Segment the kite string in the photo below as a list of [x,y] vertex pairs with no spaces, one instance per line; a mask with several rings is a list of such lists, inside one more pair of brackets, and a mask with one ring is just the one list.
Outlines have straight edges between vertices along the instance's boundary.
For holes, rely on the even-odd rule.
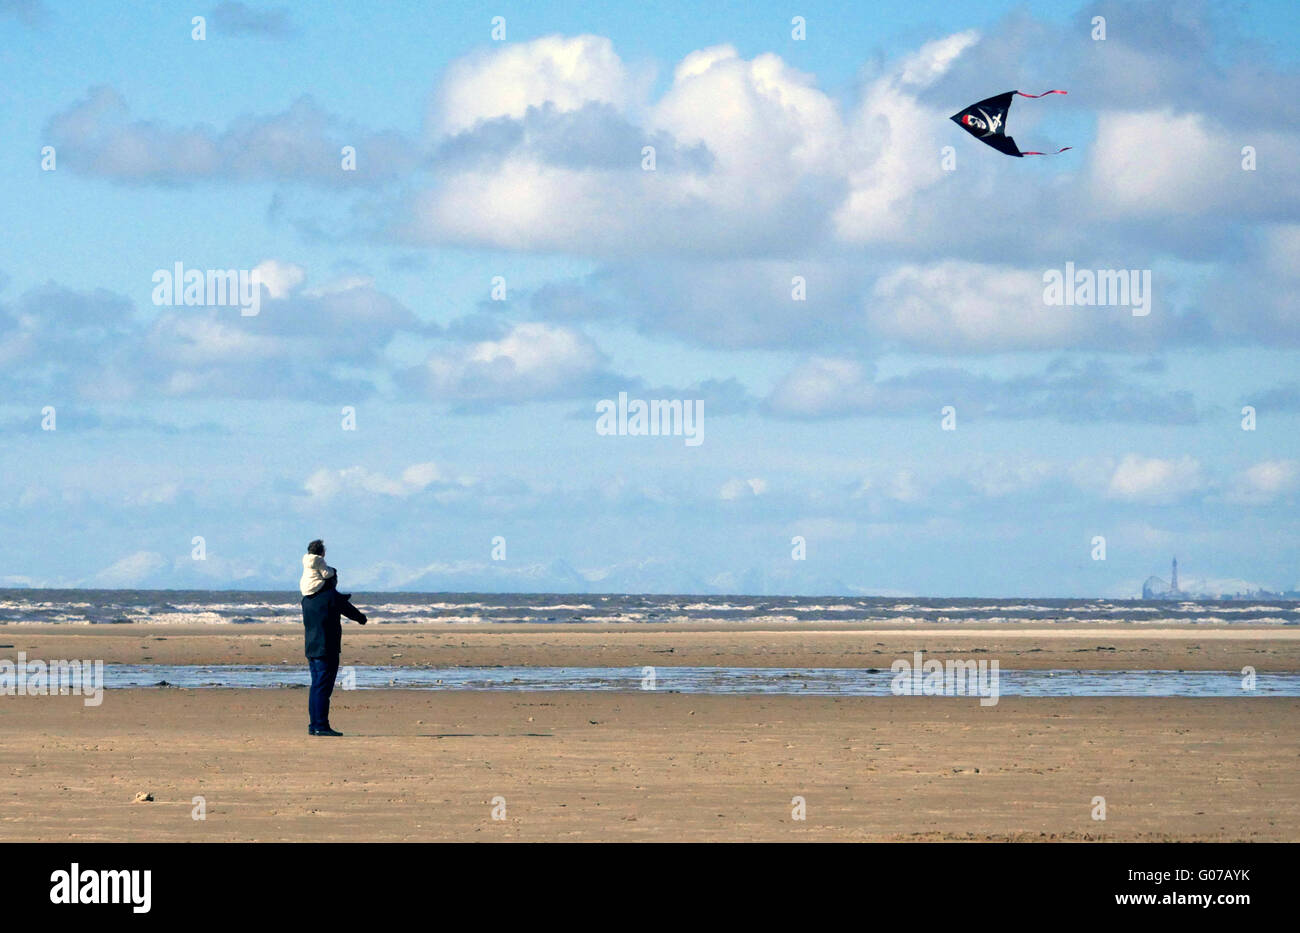
[[1060,94],[1064,95],[1068,93],[1066,90],[1050,90],[1041,94],[1033,95],[1035,94],[1026,94],[1018,90],[1014,92],[1018,95],[1029,98],[1040,98],[1052,94]]

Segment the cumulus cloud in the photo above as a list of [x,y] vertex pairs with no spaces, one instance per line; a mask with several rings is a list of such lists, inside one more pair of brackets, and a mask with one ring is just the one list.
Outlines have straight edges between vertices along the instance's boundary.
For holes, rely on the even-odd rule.
[[[302,98],[280,115],[240,117],[224,129],[175,127],[132,116],[120,94],[101,86],[51,120],[49,130],[71,168],[131,182],[175,183],[200,179],[302,181],[334,186],[389,179],[407,183],[399,198],[383,191],[356,213],[357,229],[432,244],[574,254],[602,263],[588,279],[541,287],[533,296],[534,317],[564,329],[577,320],[625,321],[647,334],[668,333],[707,347],[796,349],[826,359],[847,345],[958,355],[1074,349],[1148,352],[1157,347],[1300,340],[1300,289],[1295,288],[1300,137],[1266,114],[1295,112],[1295,75],[1257,64],[1261,102],[1245,94],[1249,63],[1217,44],[1213,10],[1174,14],[1153,3],[1111,11],[1125,24],[1103,43],[1077,42],[1078,23],[1064,28],[1015,13],[989,29],[952,33],[865,68],[858,91],[842,100],[772,52],[747,58],[727,44],[692,51],[675,64],[667,87],[653,100],[648,70],[627,65],[607,37],[558,35],[489,46],[450,64],[431,95],[423,150],[394,134],[363,134]],[[1059,162],[997,159],[953,131],[946,114],[968,101],[971,83],[1026,87],[1023,60],[1031,53],[1058,64],[1071,97],[1017,104],[1016,130],[1038,133],[1042,121],[1083,106],[1096,113],[1096,137]],[[599,370],[561,349],[555,335],[536,338],[557,356],[554,381],[516,361],[503,325],[462,320],[460,334],[485,346],[438,351],[414,378],[443,398],[485,401],[559,396]],[[797,418],[905,407],[935,400],[923,385],[876,386],[868,373],[834,374],[794,371],[770,401],[771,410]],[[1156,312],[1138,319],[1123,308],[1064,308],[1044,305],[1042,274],[1068,260],[1086,268],[1156,268]],[[181,343],[274,359],[275,343],[209,320],[172,324]],[[1187,399],[1166,393],[1152,404],[1151,421],[1192,421]],[[1158,268],[1169,257],[1208,263],[1208,288]],[[268,269],[271,296],[300,301],[325,297]],[[334,152],[361,137],[358,173],[339,172]],[[1091,405],[1142,419],[1142,407],[1127,392],[1117,405]],[[815,382],[832,377],[842,384],[819,402],[810,401]],[[1240,148],[1248,143],[1258,151],[1258,171],[1242,171]],[[182,376],[173,389],[198,392],[213,379]],[[657,170],[642,170],[643,145],[656,147]],[[953,144],[957,171],[944,172],[939,153]],[[792,301],[791,281],[806,281],[806,301]],[[1222,98],[1233,106],[1213,109],[1198,102]],[[1213,261],[1229,246],[1239,262]]]
[[803,178],[841,174],[846,164],[842,122],[836,104],[816,86],[814,76],[797,71],[775,54],[765,53],[746,61],[731,46],[721,46],[690,54],[676,70],[672,86],[655,106],[649,123],[686,143],[702,143],[716,159],[716,170],[707,187],[700,183],[696,192],[721,208],[752,209],[785,201]]
[[[902,346],[934,352],[977,353],[1074,348],[1147,349],[1192,341],[1202,336],[1200,320],[1174,314],[1165,280],[1153,277],[1147,315],[1134,315],[1132,305],[1066,305],[1047,304],[1044,281],[1050,271],[1064,275],[1064,263],[1029,269],[1014,266],[949,260],[930,264],[900,264],[876,280],[864,302],[869,331]],[[1076,270],[1107,269],[1106,263],[1075,262]]]
[[345,493],[361,493],[394,498],[404,498],[445,480],[436,462],[425,462],[410,465],[395,477],[360,466],[337,469],[323,468],[312,473],[303,483],[303,490],[310,500],[329,500]]
[[[735,380],[705,379],[688,386],[649,387],[643,380],[611,372],[605,354],[584,333],[558,323],[490,320],[488,329],[461,325],[447,330],[422,320],[363,276],[351,276],[309,288],[304,268],[281,259],[257,264],[265,293],[259,315],[243,316],[233,307],[163,307],[146,317],[124,298],[104,290],[80,292],[51,283],[0,303],[0,388],[12,399],[74,398],[98,403],[156,398],[340,398],[353,402],[380,393],[446,403],[460,409],[609,395],[621,389],[677,398],[704,398],[715,415],[750,408],[753,400]],[[409,366],[410,352],[434,345],[422,366]],[[107,424],[101,419],[81,419],[85,426]],[[404,355],[391,349],[402,342]]]
[[1240,253],[1236,261],[1219,269],[1205,289],[1207,302],[1217,308],[1216,322],[1221,341],[1242,344],[1262,343],[1270,346],[1285,345],[1294,346],[1300,342],[1300,223],[1280,223],[1259,225],[1251,242]]
[[835,225],[840,236],[851,241],[878,241],[907,236],[906,226],[914,221],[909,207],[914,194],[937,183],[943,176],[938,156],[947,126],[943,110],[922,102],[918,94],[945,74],[954,62],[980,38],[977,32],[965,31],[930,42],[869,85],[853,118],[851,133],[853,159],[848,197],[836,210]]
[[[400,228],[430,242],[470,242],[519,249],[560,249],[602,254],[754,252],[794,243],[825,223],[842,184],[841,130],[835,105],[812,81],[770,53],[745,61],[729,46],[693,53],[676,69],[672,85],[659,101],[638,110],[631,108],[632,84],[606,39],[547,37],[474,56],[448,70],[433,122],[440,133],[461,136],[443,143],[444,177],[415,202],[415,215]],[[656,147],[656,170],[642,170],[642,146]],[[488,157],[466,163],[463,156],[476,151]]]
[[273,299],[284,299],[305,279],[305,269],[292,263],[284,263],[270,258],[256,265],[252,271]]
[[999,499],[1023,496],[1060,478],[1062,473],[1057,464],[1041,460],[1008,463],[1003,461],[989,462],[974,465],[966,472],[965,479],[978,494],[988,499]]
[[89,585],[110,588],[129,587],[146,581],[168,566],[168,560],[161,554],[156,552],[141,550],[125,556],[96,573],[89,582]]
[[800,363],[778,381],[764,401],[765,410],[782,418],[811,419],[863,416],[937,416],[943,406],[953,405],[963,418],[970,416],[1009,419],[1042,418],[1074,423],[1109,421],[1160,424],[1187,424],[1199,422],[1203,416],[1191,392],[1153,387],[1124,375],[1103,361],[1059,358],[1038,372],[999,378],[958,367],[924,368],[886,378],[876,378],[873,365],[850,359],[814,357]]
[[910,344],[927,345],[934,350],[970,349],[997,350],[1053,347],[1072,340],[1086,326],[1087,314],[1079,310],[1050,307],[1044,303],[1042,276],[1018,269],[951,261],[928,266],[901,266],[876,281],[865,311],[874,328],[883,335]]
[[[617,297],[605,300],[605,307],[619,308],[642,330],[649,333],[667,333],[700,344],[731,349],[755,347],[805,348],[861,342],[869,336],[860,315],[852,313],[861,277],[832,260],[818,259],[793,260],[718,258],[702,260],[623,261],[604,267],[599,282],[600,290],[586,289],[594,301],[605,291],[613,291]],[[798,279],[802,284],[802,300],[794,300]]]
[[1166,504],[1174,502],[1200,490],[1204,484],[1200,462],[1189,456],[1176,459],[1149,458],[1130,453],[1116,466],[1110,478],[1106,492],[1108,497],[1125,501],[1152,504]]
[[1227,497],[1229,501],[1245,504],[1268,504],[1294,493],[1300,486],[1300,464],[1292,460],[1269,460],[1252,465],[1233,480],[1228,491]]
[[513,325],[500,339],[483,340],[435,353],[420,367],[406,374],[407,383],[424,390],[434,400],[455,403],[490,404],[572,397],[589,389],[596,381],[605,378],[604,355],[587,337],[570,328],[539,322],[526,322]]
[[727,480],[720,489],[719,496],[722,500],[730,501],[738,499],[761,496],[767,491],[768,485],[763,478],[755,477],[751,478],[735,478]]
[[[1175,10],[1142,2],[1109,9],[1113,28],[1106,42],[1080,42],[1088,17],[1060,26],[1017,12],[984,30],[941,35],[907,53],[866,66],[857,92],[843,100],[772,52],[746,58],[728,44],[696,49],[676,63],[667,87],[654,99],[650,70],[628,65],[606,37],[555,35],[487,47],[451,63],[432,92],[422,145],[348,126],[304,98],[279,115],[242,117],[221,131],[132,118],[118,92],[100,87],[50,121],[50,133],[70,167],[123,181],[172,184],[200,179],[302,181],[333,187],[399,181],[403,188],[364,195],[344,236],[380,236],[409,242],[581,255],[605,263],[601,289],[571,289],[541,315],[624,316],[642,330],[674,332],[705,346],[826,348],[873,337],[910,349],[977,353],[1081,347],[1146,351],[1158,343],[1259,342],[1281,327],[1294,340],[1295,300],[1272,259],[1300,211],[1300,136],[1288,127],[1300,118],[1300,81],[1294,73],[1260,63],[1210,6]],[[1095,134],[1058,162],[1001,159],[972,145],[945,119],[977,86],[1024,86],[1048,61],[1072,95],[1016,105],[1015,130],[1047,143],[1053,118],[1079,119],[1081,107],[1095,115]],[[1160,301],[1150,318],[1121,320],[1123,309],[1043,309],[1040,275],[1068,260],[1091,268],[1156,268]],[[1184,286],[1157,267],[1180,259],[1214,264],[1211,288]],[[783,299],[792,273],[808,276],[810,300],[796,309]],[[340,172],[335,155],[342,144],[358,145],[358,172]],[[337,224],[301,219],[300,228],[322,237]],[[1241,149],[1249,144],[1257,152],[1257,170],[1243,172]],[[657,170],[643,171],[642,147],[655,147]],[[955,171],[943,171],[943,147],[953,146]],[[1230,251],[1243,261],[1218,263]]]
[[706,172],[712,165],[712,156],[702,144],[683,146],[662,130],[648,133],[608,104],[592,102],[575,111],[561,111],[550,101],[538,107],[530,107],[521,118],[499,117],[478,124],[438,143],[433,159],[435,168],[442,170],[475,170],[505,164],[509,159],[574,170],[612,170],[627,174],[630,168],[640,167],[643,146],[654,147],[656,169],[694,173]]
[[[412,145],[396,132],[372,133],[323,112],[310,97],[301,97],[283,112],[267,116],[244,116],[220,132],[204,125],[173,127],[154,121],[132,119],[126,99],[113,87],[100,86],[89,89],[85,97],[51,118],[45,131],[59,153],[59,164],[71,170],[124,183],[173,185],[207,181],[243,182],[276,181],[338,187],[373,185],[390,181],[414,170],[418,158]],[[356,170],[343,170],[341,149],[350,145],[357,151]]]
[[825,417],[870,411],[876,396],[869,372],[857,361],[840,359],[814,358],[800,365],[786,375],[774,388],[768,399],[768,409],[779,415],[791,417]]
[[865,477],[857,485],[850,498],[860,500],[866,500],[876,506],[883,502],[910,504],[922,501],[928,493],[928,484],[909,469],[893,471],[883,476]]
[[[270,296],[257,316],[241,316],[238,309],[226,307],[165,307],[143,319],[128,300],[105,290],[77,291],[49,283],[0,305],[0,383],[13,398],[50,397],[50,391],[98,402],[147,397],[319,397],[322,391],[333,390],[355,399],[372,393],[387,366],[385,348],[400,334],[424,336],[435,331],[391,297],[366,284],[310,295],[294,293],[303,271],[291,264],[268,260],[257,267],[269,276],[263,283]],[[351,372],[362,366],[372,375],[364,379]]]
[[495,117],[522,117],[531,108],[549,104],[562,111],[580,110],[588,102],[609,103],[621,109],[633,103],[639,84],[646,76],[636,77],[619,58],[609,38],[591,35],[568,37],[552,35],[471,55],[454,62],[441,78],[429,118],[436,135],[454,135]]
[[[1130,216],[1190,218],[1214,215],[1294,216],[1300,204],[1300,134],[1263,130],[1230,132],[1209,113],[1162,111],[1104,111],[1099,115],[1096,139],[1092,146],[1088,184],[1097,208]],[[1243,148],[1248,145],[1255,151],[1256,168],[1245,171]]]
[[[1099,112],[1097,138],[1061,163],[1062,175],[967,148],[946,120],[974,80],[1018,83],[1021,77],[998,64],[1042,47],[1093,82],[1109,80],[1086,64],[1068,35],[1025,16],[1013,16],[993,30],[946,35],[876,69],[852,105],[843,106],[770,52],[747,59],[727,44],[698,50],[678,62],[670,86],[657,101],[630,105],[624,75],[607,46],[570,39],[564,54],[608,77],[587,97],[562,80],[576,65],[548,71],[559,38],[482,54],[463,67],[476,80],[499,73],[504,82],[526,63],[538,72],[509,102],[468,103],[443,151],[449,174],[414,201],[416,215],[401,229],[432,242],[577,252],[607,259],[599,289],[568,289],[563,307],[589,314],[627,315],[642,329],[669,331],[710,346],[829,346],[846,339],[881,338],[907,348],[977,353],[1081,347],[1130,350],[1213,340],[1227,333],[1255,340],[1270,322],[1212,310],[1212,303],[1168,277],[1161,279],[1157,313],[1137,320],[1123,308],[1049,309],[1042,300],[1042,274],[1070,260],[1081,268],[1149,268],[1170,252],[1203,259],[1244,223],[1295,216],[1294,192],[1295,140],[1256,124],[1251,137],[1270,160],[1266,171],[1242,172],[1239,133],[1226,132],[1215,114],[1176,108],[1167,92]],[[1125,30],[1116,54],[1152,60],[1150,80],[1163,88],[1165,70],[1185,67],[1150,43],[1134,47]],[[1045,109],[1022,105],[1016,125],[1033,132],[1038,121],[1094,98],[1086,84]],[[791,266],[800,267],[823,302],[792,308],[787,300]],[[1164,22],[1158,9],[1141,12],[1200,56],[1205,35]],[[896,257],[868,272],[851,250],[881,247]],[[651,141],[665,158],[658,172],[640,171],[640,145]],[[1185,219],[1211,214],[1226,222],[1197,234]],[[958,171],[944,172],[939,155],[953,144]],[[1234,269],[1227,289],[1243,280]]]

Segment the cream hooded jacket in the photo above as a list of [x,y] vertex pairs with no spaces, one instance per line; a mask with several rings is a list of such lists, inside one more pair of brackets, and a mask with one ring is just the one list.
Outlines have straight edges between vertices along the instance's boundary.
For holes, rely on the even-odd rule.
[[303,596],[310,596],[320,591],[325,585],[327,580],[335,576],[336,570],[326,565],[322,556],[308,553],[302,557],[303,572],[300,582],[300,591]]

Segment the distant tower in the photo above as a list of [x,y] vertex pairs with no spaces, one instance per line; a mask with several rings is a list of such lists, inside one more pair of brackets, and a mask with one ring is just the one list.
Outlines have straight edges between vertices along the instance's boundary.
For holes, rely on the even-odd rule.
[[1178,563],[1175,555],[1172,562],[1171,585],[1171,592],[1175,593],[1179,592],[1178,575]]

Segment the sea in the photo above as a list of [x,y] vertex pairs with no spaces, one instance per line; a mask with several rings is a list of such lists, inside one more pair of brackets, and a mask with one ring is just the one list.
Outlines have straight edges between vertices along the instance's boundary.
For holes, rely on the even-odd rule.
[[[1174,623],[1276,625],[1300,625],[1300,600],[1266,599],[1154,601],[1150,600],[849,597],[751,597],[747,596],[599,595],[355,592],[352,601],[378,624],[446,623],[543,624],[602,623],[612,624],[825,623],[951,624],[1074,623],[1155,626]],[[300,594],[290,591],[174,590],[0,589],[0,625],[26,623],[111,625],[128,623],[233,625],[264,623],[301,624]]]

